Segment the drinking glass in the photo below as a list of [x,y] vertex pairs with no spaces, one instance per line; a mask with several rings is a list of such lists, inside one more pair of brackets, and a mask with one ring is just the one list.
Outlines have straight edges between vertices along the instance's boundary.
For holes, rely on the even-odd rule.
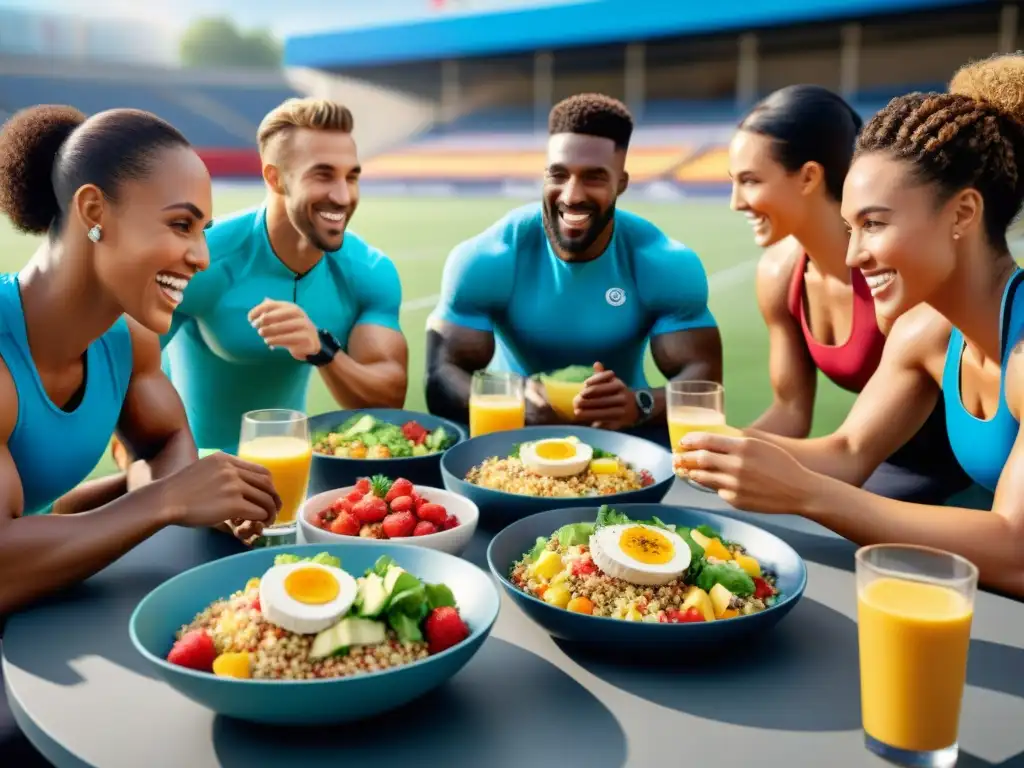
[[523,377],[512,372],[476,371],[472,377],[469,406],[470,436],[474,437],[492,432],[519,429],[525,427],[525,381]]
[[273,484],[283,503],[274,524],[264,529],[264,536],[276,538],[295,534],[297,513],[306,499],[312,458],[312,447],[307,416],[302,412],[284,409],[268,409],[248,412],[243,415],[238,453],[239,458],[269,469]]
[[907,545],[874,545],[859,549],[855,556],[858,603],[858,627],[862,720],[867,749],[892,763],[935,768],[956,765],[958,750],[957,738],[979,570],[963,557],[936,549]]
[[[666,399],[667,417],[670,439],[673,453],[682,453],[681,440],[690,432],[707,432],[728,433],[732,431],[726,424],[724,405],[724,388],[722,384],[712,381],[692,380],[694,381],[669,381],[666,386]],[[708,492],[712,491],[684,476],[685,481],[693,487]]]

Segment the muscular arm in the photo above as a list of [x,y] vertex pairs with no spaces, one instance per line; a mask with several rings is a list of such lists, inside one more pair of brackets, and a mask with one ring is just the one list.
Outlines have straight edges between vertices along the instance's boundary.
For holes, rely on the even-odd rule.
[[[660,372],[669,380],[697,380],[722,382],[722,345],[720,332],[717,326],[662,334],[651,339],[652,356]],[[651,389],[655,405],[650,419],[655,422],[664,422],[667,408],[665,387]]]
[[[1024,433],[1019,432],[1014,447],[1001,473],[991,511],[915,504],[888,499],[828,478],[816,477],[817,487],[806,501],[803,514],[845,537],[863,545],[893,541],[932,547],[958,554],[973,562],[979,569],[979,580],[984,585],[1024,598]],[[1014,353],[1007,373],[1006,398],[1011,411],[1018,420],[1024,408],[1024,355]]]
[[934,408],[940,391],[939,385],[927,366],[927,361],[943,354],[948,341],[949,327],[931,308],[922,306],[911,311],[896,322],[888,339],[878,368],[855,402],[845,421],[834,434],[820,438],[804,440],[776,436],[748,429],[748,434],[781,446],[808,469],[859,487],[880,464],[918,432]]
[[795,263],[793,252],[776,252],[765,253],[758,267],[757,278],[757,299],[769,336],[769,374],[773,397],[771,405],[751,426],[758,431],[794,438],[804,438],[810,433],[817,381],[815,367],[809,355],[798,324],[789,311],[788,304],[789,283]]
[[427,409],[430,413],[463,424],[469,421],[469,404],[472,372],[486,368],[494,354],[495,342],[493,332],[472,329],[432,318],[427,328],[425,389]]
[[320,368],[321,376],[336,402],[344,408],[386,407],[399,409],[403,407],[407,391],[408,349],[406,340],[402,333],[386,327],[368,324],[355,325],[349,336],[347,353],[340,350],[330,363]]
[[[130,456],[149,465],[147,474],[156,480],[174,473],[197,459],[197,453],[181,400],[173,386],[161,370],[161,351],[159,337],[129,319],[133,356],[133,370],[118,423],[117,431]],[[124,472],[83,483],[54,503],[53,512],[57,514],[73,514],[97,508],[128,493],[128,481]]]

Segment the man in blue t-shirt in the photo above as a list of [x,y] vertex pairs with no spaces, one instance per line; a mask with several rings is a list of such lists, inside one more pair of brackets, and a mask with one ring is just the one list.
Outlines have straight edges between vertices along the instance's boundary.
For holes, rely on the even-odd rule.
[[[667,444],[665,390],[649,388],[643,369],[648,340],[658,369],[669,379],[721,380],[722,354],[719,330],[707,306],[708,286],[705,271],[697,255],[639,216],[616,209],[616,200],[627,189],[626,154],[634,125],[624,104],[600,94],[581,94],[557,104],[550,114],[547,166],[541,203],[518,208],[477,236],[456,246],[443,269],[441,300],[427,322],[427,400],[430,411],[466,424],[472,371],[490,367],[531,376],[573,365],[594,366],[594,372],[575,401],[575,423],[637,432]],[[534,380],[528,381],[527,424],[546,424],[560,421]]]
[[340,408],[403,407],[407,388],[407,344],[399,323],[401,289],[398,272],[387,256],[347,229],[358,204],[360,165],[352,135],[353,117],[347,108],[330,100],[289,99],[266,116],[257,133],[268,197],[262,205],[217,220],[206,232],[211,266],[191,279],[177,308],[171,330],[163,337],[165,370],[181,395],[198,448],[237,452],[242,416],[246,411],[278,407],[305,411],[311,372],[318,371]]

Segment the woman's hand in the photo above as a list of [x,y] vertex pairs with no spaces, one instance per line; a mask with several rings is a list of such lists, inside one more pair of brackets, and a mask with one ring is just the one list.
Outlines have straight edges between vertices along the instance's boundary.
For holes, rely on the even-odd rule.
[[694,482],[716,491],[722,499],[738,509],[765,513],[800,514],[809,507],[819,492],[821,477],[807,469],[783,449],[761,440],[696,432],[688,435],[681,441],[684,452],[675,458],[676,469]]

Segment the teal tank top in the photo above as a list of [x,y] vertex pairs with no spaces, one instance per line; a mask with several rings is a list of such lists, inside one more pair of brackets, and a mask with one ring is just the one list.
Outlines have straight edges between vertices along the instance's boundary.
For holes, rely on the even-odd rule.
[[130,330],[123,316],[101,337],[90,345],[86,353],[84,393],[72,410],[64,410],[52,402],[45,390],[30,352],[17,274],[2,274],[0,278],[0,354],[10,373],[18,394],[17,422],[7,444],[19,474],[24,496],[24,515],[48,513],[53,502],[87,478],[107,450],[124,402],[133,366]]
[[996,413],[988,420],[979,419],[964,408],[961,395],[961,361],[965,345],[962,333],[954,326],[949,339],[942,380],[948,433],[951,446],[958,461],[970,477],[981,486],[994,493],[1001,473],[1016,440],[1020,424],[1011,413],[1005,399],[1005,380],[1007,361],[1016,343],[1024,332],[1024,290],[1019,290],[1024,274],[1019,268],[1009,280],[1003,294],[1000,315],[1000,348],[1001,362],[999,398]]

